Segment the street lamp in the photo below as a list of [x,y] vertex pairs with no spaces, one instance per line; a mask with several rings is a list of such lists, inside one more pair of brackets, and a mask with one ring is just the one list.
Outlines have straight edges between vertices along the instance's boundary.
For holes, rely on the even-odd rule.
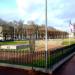
[[47,35],[47,0],[45,0],[45,45],[46,57],[46,71],[47,69],[47,60],[48,62],[47,57],[47,52],[48,48]]
[[15,40],[15,25],[14,27],[14,42]]

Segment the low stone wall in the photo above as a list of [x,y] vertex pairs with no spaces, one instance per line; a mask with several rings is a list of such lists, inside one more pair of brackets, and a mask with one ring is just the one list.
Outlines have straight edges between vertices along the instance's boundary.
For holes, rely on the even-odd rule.
[[2,45],[1,44],[0,49],[22,49],[28,47],[30,45],[26,44],[25,45],[23,44],[19,45]]

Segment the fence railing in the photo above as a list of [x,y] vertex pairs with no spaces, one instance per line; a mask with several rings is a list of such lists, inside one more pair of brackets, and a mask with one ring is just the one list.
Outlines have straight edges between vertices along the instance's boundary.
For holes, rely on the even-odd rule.
[[[36,51],[33,52],[29,52],[31,51],[27,52],[24,50],[20,51],[22,50],[17,51],[19,50],[9,50],[11,51],[7,50],[0,50],[0,63],[6,63],[19,65],[28,66],[34,67],[45,68],[46,64],[46,51],[42,51],[34,52]],[[47,68],[51,68],[52,66],[60,61],[71,54],[71,53],[75,52],[75,44],[68,46],[56,49],[50,51],[49,49],[47,52],[47,56],[48,54],[47,58],[48,62],[47,60]]]

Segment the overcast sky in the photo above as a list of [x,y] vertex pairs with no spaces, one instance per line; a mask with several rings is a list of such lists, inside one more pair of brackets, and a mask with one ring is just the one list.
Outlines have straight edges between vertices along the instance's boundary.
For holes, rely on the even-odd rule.
[[[12,20],[20,20],[20,19],[24,20],[25,23],[27,23],[27,21],[31,21],[29,20],[33,21],[38,24],[45,24],[45,0],[0,0],[0,18],[4,19],[5,20],[11,21]],[[75,6],[75,1],[73,0],[48,0],[48,26],[52,26],[58,29],[62,29],[63,30],[68,31],[69,21],[71,18],[73,24],[75,21],[75,8],[74,10]]]

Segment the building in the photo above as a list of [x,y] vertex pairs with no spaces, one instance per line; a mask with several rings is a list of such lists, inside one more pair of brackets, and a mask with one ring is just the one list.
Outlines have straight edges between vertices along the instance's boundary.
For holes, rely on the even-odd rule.
[[[30,39],[33,35],[35,39],[45,39],[45,25],[40,26],[36,25],[24,25],[23,27],[15,26],[15,27],[8,25],[4,25],[0,26],[0,40],[21,40]],[[48,38],[49,39],[58,39],[67,38],[68,37],[68,33],[63,31],[58,30],[52,27],[48,27],[48,32],[47,30]]]
[[[35,34],[35,38],[38,39],[44,39],[45,37],[45,25],[39,26],[35,25],[37,26],[33,25],[25,25],[26,37],[27,38],[31,36],[29,35]],[[48,32],[47,30],[48,38],[49,39],[57,39],[68,38],[68,33],[67,32],[58,30],[52,27],[48,27]]]

